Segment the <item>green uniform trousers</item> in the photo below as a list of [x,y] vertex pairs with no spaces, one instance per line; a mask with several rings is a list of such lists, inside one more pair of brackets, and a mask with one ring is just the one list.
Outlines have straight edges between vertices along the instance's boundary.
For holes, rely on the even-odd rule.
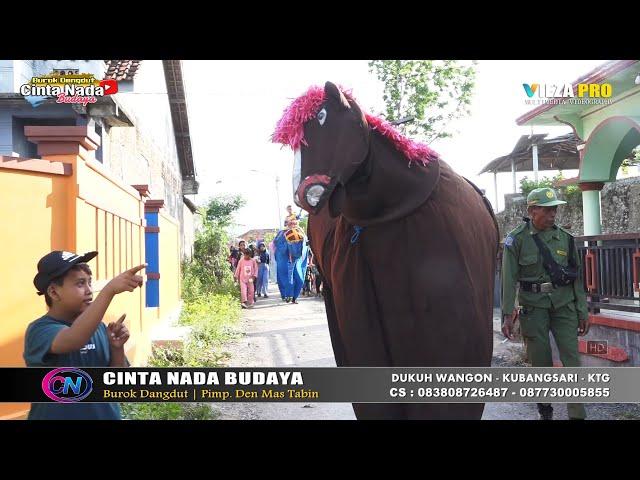
[[[580,367],[580,362],[577,331],[578,327],[578,317],[574,302],[571,302],[557,309],[523,306],[520,314],[521,332],[526,345],[527,354],[529,361],[533,367],[552,367],[553,365],[549,333],[551,331],[557,344],[562,364],[566,367]],[[585,419],[586,415],[584,404],[567,404],[569,418]]]

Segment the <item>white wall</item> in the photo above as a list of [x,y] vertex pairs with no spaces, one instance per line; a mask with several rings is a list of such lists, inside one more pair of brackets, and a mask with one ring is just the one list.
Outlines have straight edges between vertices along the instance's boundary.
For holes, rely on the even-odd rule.
[[137,72],[134,81],[134,91],[130,93],[117,93],[117,99],[128,113],[134,117],[134,123],[141,133],[148,137],[154,139],[155,146],[165,154],[171,168],[175,172],[179,172],[175,140],[169,102],[168,102],[166,86],[162,61],[156,60],[143,60]]

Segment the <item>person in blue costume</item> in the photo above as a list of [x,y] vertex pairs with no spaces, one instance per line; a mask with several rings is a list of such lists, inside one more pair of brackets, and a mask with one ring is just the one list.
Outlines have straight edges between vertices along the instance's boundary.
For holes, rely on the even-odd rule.
[[285,233],[285,238],[289,255],[288,272],[288,280],[291,285],[291,299],[292,303],[298,303],[297,299],[301,292],[304,282],[304,277],[306,272],[308,251],[306,237],[303,230],[299,227],[297,220],[294,218],[289,220],[289,229]]
[[289,280],[288,268],[289,260],[289,253],[285,236],[285,230],[280,230],[275,237],[273,241],[274,247],[274,256],[276,261],[277,275],[277,282],[282,300],[289,302],[292,297],[293,284]]

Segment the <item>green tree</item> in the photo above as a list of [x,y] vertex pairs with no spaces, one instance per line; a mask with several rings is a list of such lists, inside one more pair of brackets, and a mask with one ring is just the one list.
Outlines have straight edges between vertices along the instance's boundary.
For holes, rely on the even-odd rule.
[[268,246],[270,242],[274,239],[277,232],[277,230],[272,230],[274,231],[269,231],[265,233],[263,241],[264,241],[265,245],[267,245]]
[[202,228],[197,232],[194,244],[194,251],[192,261],[184,266],[185,277],[183,297],[188,298],[196,296],[203,292],[214,292],[233,291],[233,276],[228,262],[230,238],[226,228],[230,225],[234,213],[245,204],[244,198],[237,196],[220,196],[212,198],[203,206],[199,210],[202,216]]
[[520,180],[520,192],[526,197],[533,190],[539,188],[554,188],[559,195],[569,201],[580,195],[580,191],[578,185],[572,185],[557,187],[555,186],[557,182],[564,179],[562,171],[559,172],[559,173],[550,178],[545,176],[539,179],[538,182],[531,180],[526,176]]
[[562,173],[560,173],[555,176],[551,178],[545,176],[540,178],[537,182],[534,180],[530,180],[527,176],[523,177],[520,181],[521,193],[526,197],[529,193],[535,189],[540,188],[554,188],[554,182],[564,179]]
[[299,224],[299,225],[303,230],[305,233],[306,234],[307,234],[308,222],[308,215],[300,219]]
[[431,60],[374,60],[369,63],[370,72],[375,72],[377,77],[384,85],[385,114],[388,121],[397,121],[407,117],[416,117],[412,122],[403,124],[399,127],[406,135],[415,136],[429,143],[439,138],[451,137],[452,133],[448,129],[451,121],[469,114],[469,110],[475,79],[475,60],[468,65],[456,60],[435,61]]
[[229,253],[229,237],[226,231],[218,224],[211,222],[206,222],[203,226],[202,231],[198,232],[194,244],[194,253],[193,258],[198,267],[199,278],[204,281],[218,283],[225,281],[226,273],[230,272],[229,264],[227,260]]
[[209,200],[204,209],[203,219],[207,222],[214,223],[224,228],[230,225],[233,214],[245,205],[246,201],[239,195],[235,195],[233,196],[218,196]]

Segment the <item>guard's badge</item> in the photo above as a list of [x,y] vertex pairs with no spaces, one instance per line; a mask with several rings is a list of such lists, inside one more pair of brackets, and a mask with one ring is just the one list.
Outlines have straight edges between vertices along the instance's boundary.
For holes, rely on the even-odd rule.
[[558,254],[562,256],[567,256],[567,252],[562,250],[557,250],[557,254]]
[[554,195],[553,194],[551,191],[547,191],[546,194],[547,198],[551,198],[549,199],[553,198]]
[[505,240],[505,246],[507,247],[511,247],[513,243],[514,239],[511,235],[508,235]]

